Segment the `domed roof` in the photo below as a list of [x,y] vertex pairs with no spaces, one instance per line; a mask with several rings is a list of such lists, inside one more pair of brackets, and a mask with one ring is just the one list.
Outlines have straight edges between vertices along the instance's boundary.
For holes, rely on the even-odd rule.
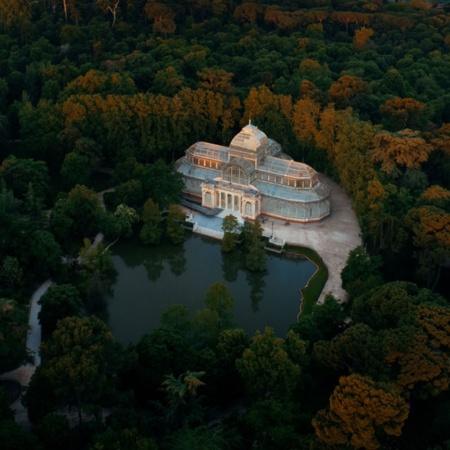
[[250,123],[247,125],[234,137],[229,146],[230,150],[235,150],[249,152],[254,152],[259,153],[262,149],[267,148],[270,144],[269,140],[265,133],[260,130],[255,126]]

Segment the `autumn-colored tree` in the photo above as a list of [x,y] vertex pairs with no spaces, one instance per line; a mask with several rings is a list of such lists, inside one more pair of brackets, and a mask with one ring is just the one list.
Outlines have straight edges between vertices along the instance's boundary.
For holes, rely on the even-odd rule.
[[374,143],[374,147],[369,153],[372,161],[381,163],[381,170],[387,174],[395,177],[399,175],[401,168],[420,168],[420,164],[427,161],[433,147],[429,144],[420,136],[419,132],[413,131],[409,129],[405,129],[396,133],[392,133],[385,131],[379,133],[375,136]]
[[3,0],[0,4],[0,25],[6,29],[12,28],[11,27],[16,24],[19,24],[23,27],[25,27],[31,18],[32,11],[31,9],[32,5],[29,1],[25,0]]
[[360,97],[367,92],[368,86],[366,82],[357,77],[349,75],[343,75],[335,82],[331,86],[328,92],[329,98],[331,102],[334,102],[337,108],[342,109],[351,106],[357,105]]
[[214,91],[219,92],[226,94],[231,92],[233,88],[231,81],[233,74],[223,69],[216,67],[212,68],[205,67],[201,71],[197,72],[197,76],[199,76],[201,80],[200,85],[201,88],[210,89]]
[[246,2],[241,4],[236,7],[233,14],[236,19],[246,21],[251,24],[255,23],[258,17],[262,14],[263,10],[262,6],[257,3],[250,2]]
[[374,450],[381,447],[383,439],[386,435],[391,436],[400,436],[404,423],[409,415],[409,406],[392,384],[374,382],[370,377],[363,377],[357,374],[353,374],[339,379],[339,384],[331,395],[329,409],[319,411],[312,423],[319,439],[329,445],[351,445],[355,448],[364,448],[368,450]]
[[434,185],[427,188],[421,195],[419,199],[419,203],[423,205],[431,205],[439,208],[443,210],[448,210],[450,203],[450,190],[446,189],[443,187],[436,185]]
[[436,135],[431,141],[431,142],[435,149],[440,151],[445,154],[450,156],[450,123],[445,123],[437,130]]
[[176,30],[176,24],[174,20],[176,16],[176,11],[170,7],[162,3],[159,3],[154,0],[148,0],[144,8],[144,10],[148,18],[153,21],[153,32],[162,34],[165,37],[170,34],[173,34]]
[[406,215],[405,222],[413,234],[413,243],[416,249],[415,256],[418,262],[418,275],[423,279],[425,279],[429,288],[435,288],[439,279],[442,265],[450,258],[450,213],[433,206],[423,206],[412,210]]
[[385,128],[392,131],[396,131],[408,128],[411,129],[422,129],[426,123],[426,108],[424,104],[411,98],[405,98],[395,97],[388,100],[384,104],[379,107],[384,117]]
[[316,102],[320,104],[323,102],[323,94],[321,90],[317,88],[313,82],[308,80],[302,80],[302,81],[300,85],[300,99],[309,99]]
[[318,133],[319,127],[319,121],[321,110],[320,105],[313,100],[308,98],[304,99],[301,99],[296,102],[293,109],[293,117],[292,115],[293,128],[299,141],[303,142],[308,145],[313,145],[315,142],[315,138]]
[[331,72],[327,64],[321,64],[316,60],[310,58],[306,58],[300,62],[298,73],[300,77],[310,81],[314,83],[319,89],[324,91],[329,89],[332,81],[331,78]]
[[370,37],[374,34],[374,30],[370,28],[363,27],[360,29],[355,30],[355,33],[353,41],[353,45],[356,50],[363,50],[365,47]]

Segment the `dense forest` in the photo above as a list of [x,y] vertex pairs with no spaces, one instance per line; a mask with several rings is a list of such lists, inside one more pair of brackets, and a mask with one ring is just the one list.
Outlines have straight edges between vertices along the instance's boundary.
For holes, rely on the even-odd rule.
[[[10,371],[29,359],[24,344],[30,295],[48,277],[55,281],[41,301],[42,359],[23,397],[32,427],[28,432],[16,424],[6,396],[0,388],[0,440],[2,449],[222,449],[450,449],[450,284],[450,18],[446,4],[424,1],[284,0],[274,4],[267,0],[0,0],[0,372]],[[345,305],[330,296],[309,315],[302,315],[286,336],[276,336],[270,328],[253,336],[233,327],[232,300],[226,286],[218,282],[205,293],[205,307],[193,316],[183,304],[167,309],[159,328],[144,335],[137,345],[122,349],[100,317],[114,274],[109,245],[118,239],[137,239],[150,246],[168,238],[175,246],[184,240],[179,206],[182,182],[172,165],[198,139],[226,145],[249,119],[295,158],[338,181],[352,200],[365,245],[351,252],[341,278],[349,296]],[[106,239],[95,247],[90,244],[100,231]],[[77,416],[68,422],[67,407]]]

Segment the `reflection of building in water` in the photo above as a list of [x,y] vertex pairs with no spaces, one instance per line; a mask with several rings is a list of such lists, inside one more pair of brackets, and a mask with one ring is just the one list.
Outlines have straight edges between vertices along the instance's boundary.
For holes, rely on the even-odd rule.
[[177,161],[176,168],[183,176],[185,187],[183,194],[186,199],[212,211],[227,210],[248,219],[257,219],[259,215],[297,222],[319,221],[330,214],[330,191],[327,185],[320,181],[317,172],[308,165],[297,162],[282,152],[280,144],[269,138],[255,126],[249,123],[233,139],[229,147],[203,142],[197,142],[187,149],[185,156]]

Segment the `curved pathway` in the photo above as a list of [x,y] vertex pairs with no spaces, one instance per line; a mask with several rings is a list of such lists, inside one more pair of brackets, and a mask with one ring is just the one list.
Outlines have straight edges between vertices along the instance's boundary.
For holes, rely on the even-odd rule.
[[[0,379],[11,380],[18,382],[23,387],[27,386],[30,380],[41,360],[39,350],[41,339],[41,327],[38,319],[38,315],[41,308],[38,302],[52,284],[52,281],[49,279],[42,284],[33,294],[30,302],[29,321],[26,346],[34,360],[34,364],[25,364],[12,371],[1,374]],[[11,406],[15,414],[15,421],[19,424],[26,428],[30,428],[26,408],[22,405],[20,396]]]

